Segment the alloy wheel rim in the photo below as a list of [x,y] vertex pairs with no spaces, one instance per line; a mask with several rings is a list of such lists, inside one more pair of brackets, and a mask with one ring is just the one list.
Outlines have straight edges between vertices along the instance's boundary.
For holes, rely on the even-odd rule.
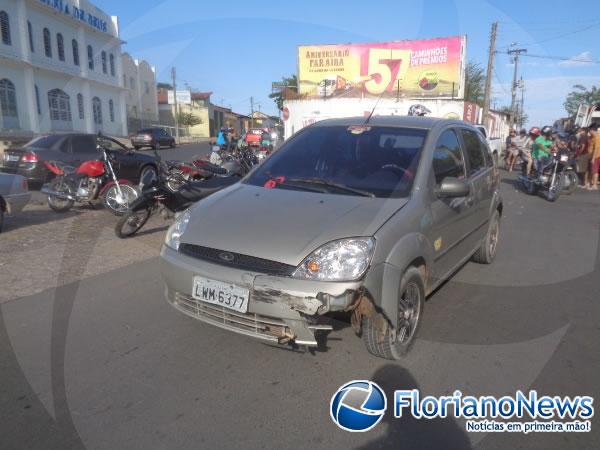
[[414,283],[412,282],[407,285],[403,294],[399,300],[398,323],[398,330],[396,338],[396,342],[403,345],[407,344],[413,339],[420,314],[419,302],[421,301],[419,287]]
[[499,234],[499,228],[497,220],[493,225],[491,230],[490,237],[489,248],[491,257],[492,256],[494,256],[496,251]]

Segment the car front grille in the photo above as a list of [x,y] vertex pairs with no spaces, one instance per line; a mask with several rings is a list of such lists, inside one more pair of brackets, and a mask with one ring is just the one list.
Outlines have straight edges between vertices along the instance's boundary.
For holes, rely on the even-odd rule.
[[192,297],[179,292],[175,292],[172,299],[173,305],[184,313],[207,323],[242,334],[273,342],[277,342],[281,339],[292,336],[290,330],[284,322],[278,319],[266,317],[253,313],[242,313],[227,309],[221,306],[213,305],[197,300]]
[[277,276],[291,276],[297,267],[279,262],[236,253],[190,244],[182,243],[179,247],[179,251],[186,255],[213,263],[229,267],[260,273]]

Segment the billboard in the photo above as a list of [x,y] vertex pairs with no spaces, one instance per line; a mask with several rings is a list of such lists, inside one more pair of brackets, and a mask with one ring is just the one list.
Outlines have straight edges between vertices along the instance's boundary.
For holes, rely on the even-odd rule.
[[463,94],[466,36],[456,36],[446,38],[361,44],[298,46],[298,69],[299,93],[307,98],[346,97],[432,97],[461,98]]
[[[187,90],[177,90],[176,97],[177,95],[177,103],[180,104],[191,104],[191,91]],[[173,90],[168,90],[167,95],[168,93],[168,104],[172,105],[176,102],[174,97]]]

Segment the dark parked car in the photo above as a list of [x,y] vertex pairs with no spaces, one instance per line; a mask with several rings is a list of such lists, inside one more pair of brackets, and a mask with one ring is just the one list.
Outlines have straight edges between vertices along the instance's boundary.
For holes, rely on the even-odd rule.
[[148,128],[139,131],[131,137],[131,144],[136,150],[143,147],[150,147],[159,150],[163,146],[167,146],[171,148],[175,147],[176,143],[174,138],[165,130],[161,128]]
[[[42,184],[50,180],[54,175],[44,166],[44,161],[59,161],[72,166],[77,166],[83,162],[101,158],[101,153],[97,148],[97,142],[98,136],[90,134],[53,134],[39,137],[34,139],[20,148],[12,148],[5,151],[3,159],[0,159],[0,172],[21,174],[32,184]],[[157,165],[155,156],[141,153],[119,146],[112,141],[104,140],[120,152],[115,152],[116,158],[114,169],[119,177],[128,179],[135,183],[139,181],[142,173],[151,170],[157,172]]]

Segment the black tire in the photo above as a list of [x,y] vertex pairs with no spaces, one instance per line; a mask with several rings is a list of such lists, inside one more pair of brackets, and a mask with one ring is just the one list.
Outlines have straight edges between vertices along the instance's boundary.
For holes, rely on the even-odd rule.
[[115,232],[116,236],[122,239],[133,236],[136,233],[142,228],[149,218],[151,214],[151,209],[147,208],[142,210],[128,212],[119,219],[115,227]]
[[[74,204],[73,200],[66,199],[62,199],[54,196],[48,195],[47,200],[48,206],[54,211],[58,213],[62,213],[67,212],[72,208]],[[68,184],[61,178],[55,178],[50,184],[50,186],[53,190],[61,192],[62,191],[68,192],[69,188]]]
[[498,210],[495,210],[489,223],[486,235],[479,249],[472,255],[472,260],[477,263],[484,264],[491,264],[496,256],[500,230],[500,215]]
[[577,175],[574,171],[570,170],[569,170],[565,172],[565,185],[564,190],[563,192],[567,195],[571,195],[576,190],[578,185],[579,185],[579,179]]
[[142,147],[138,146],[134,146],[134,148],[136,151],[140,149]]
[[548,191],[546,197],[549,202],[553,202],[557,201],[561,194],[563,190],[564,182],[563,175],[561,174],[557,174],[557,180],[555,180],[554,186],[550,189]]
[[152,172],[154,177],[154,178],[158,178],[158,172],[156,168],[152,165],[144,165],[140,171],[139,178],[140,183],[141,181],[144,177],[146,173]]
[[115,200],[117,195],[118,191],[116,191],[116,184],[107,189],[103,197],[103,201],[104,207],[116,216],[120,216],[126,213],[129,209],[129,205],[139,197],[139,192],[135,188],[135,187],[128,184],[121,184],[121,189],[123,193],[127,193],[127,204],[117,204]]
[[156,151],[159,151],[161,148],[160,144],[157,140],[157,142],[155,142],[153,146]]
[[[398,330],[393,334],[390,326],[386,331],[383,340],[379,343],[380,333],[370,317],[364,316],[362,326],[362,337],[368,351],[372,354],[381,358],[397,360],[402,359],[410,350],[416,339],[422,320],[425,297],[425,288],[421,273],[416,267],[409,267],[403,276],[399,286],[398,311]],[[402,328],[401,324],[410,325]],[[414,303],[410,307],[408,303]],[[409,318],[405,314],[410,314]],[[399,337],[401,332],[403,337]],[[403,341],[398,342],[399,338]]]
[[170,148],[174,148],[176,147],[176,143],[174,139],[173,139],[170,144]]

